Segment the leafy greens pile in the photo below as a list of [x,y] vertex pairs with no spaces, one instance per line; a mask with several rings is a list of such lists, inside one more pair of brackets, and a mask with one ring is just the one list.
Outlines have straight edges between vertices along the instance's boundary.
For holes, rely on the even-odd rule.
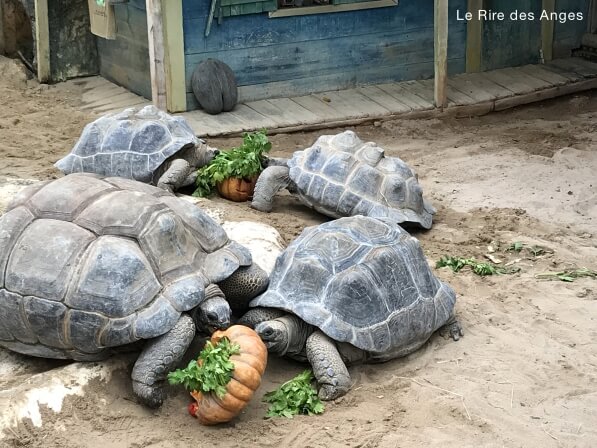
[[324,410],[324,406],[317,394],[316,390],[312,384],[314,378],[311,371],[306,370],[281,386],[274,391],[266,393],[264,397],[264,401],[271,404],[265,417],[274,417],[281,416],[289,418],[297,414],[306,415],[321,414]]
[[436,268],[448,267],[452,269],[453,272],[458,272],[462,269],[467,266],[471,267],[472,271],[479,276],[483,276],[499,274],[510,274],[518,271],[517,267],[510,269],[499,267],[492,263],[479,262],[473,258],[469,258],[448,256],[442,256],[436,264]]
[[271,149],[271,144],[269,141],[265,130],[249,133],[244,133],[242,145],[227,151],[222,151],[208,164],[199,169],[194,196],[206,197],[212,194],[217,183],[231,177],[240,178],[250,178],[259,174],[263,169],[264,154]]
[[168,380],[170,384],[181,384],[187,389],[193,391],[198,391],[204,393],[213,392],[219,397],[223,397],[226,393],[226,386],[230,380],[235,367],[229,357],[240,352],[240,346],[237,344],[232,344],[229,339],[224,337],[215,345],[209,340],[199,356],[199,360],[192,360],[185,369],[178,369],[168,374]]

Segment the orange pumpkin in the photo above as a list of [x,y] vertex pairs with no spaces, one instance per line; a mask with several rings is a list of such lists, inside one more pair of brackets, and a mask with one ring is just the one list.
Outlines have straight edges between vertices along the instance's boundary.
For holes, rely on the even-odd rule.
[[228,178],[221,182],[216,183],[217,189],[220,195],[225,198],[237,202],[243,202],[252,199],[258,176],[254,176],[250,178],[233,178],[235,177]]
[[235,366],[232,378],[226,387],[227,392],[221,399],[214,393],[203,393],[195,391],[191,392],[191,396],[197,401],[197,405],[189,408],[191,413],[204,425],[213,425],[229,421],[239,414],[251,399],[255,390],[259,387],[267,362],[267,348],[255,331],[248,327],[237,325],[229,327],[226,331],[214,331],[210,341],[215,344],[224,337],[228,338],[231,343],[240,345],[240,353],[231,356],[230,360]]

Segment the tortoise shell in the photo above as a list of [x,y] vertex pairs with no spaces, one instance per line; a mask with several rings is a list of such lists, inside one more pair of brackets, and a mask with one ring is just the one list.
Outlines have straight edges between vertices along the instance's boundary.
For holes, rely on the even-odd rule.
[[336,218],[348,216],[363,215],[378,218],[387,218],[398,224],[405,223],[415,224],[427,229],[431,228],[433,215],[436,211],[423,197],[423,193],[416,174],[407,164],[397,157],[386,157],[384,149],[372,142],[364,143],[352,130],[335,135],[320,136],[312,146],[302,151],[296,151],[288,163],[290,177],[296,185],[298,194],[302,202],[323,214]]
[[336,341],[349,343],[368,352],[394,354],[408,347],[420,346],[451,317],[456,298],[454,291],[434,276],[417,240],[395,224],[364,216],[356,216],[336,220],[305,229],[301,234],[277,259],[267,291],[251,301],[251,306],[279,308],[295,314],[308,323],[317,327]]
[[183,149],[196,146],[199,141],[188,124],[183,118],[170,115],[161,111],[151,104],[139,110],[130,108],[118,113],[105,115],[85,126],[81,136],[70,153],[54,165],[65,174],[81,172],[93,173],[105,176],[114,176],[132,179],[147,183],[152,182],[154,174],[165,161]]
[[103,178],[90,174],[73,174],[54,181],[35,184],[20,191],[0,220],[0,346],[25,354],[43,357],[86,360],[100,359],[107,348],[129,344],[141,339],[150,339],[170,331],[183,312],[193,309],[204,300],[206,286],[226,279],[240,266],[251,265],[251,256],[246,248],[229,240],[223,228],[197,207],[157,187],[122,178]]

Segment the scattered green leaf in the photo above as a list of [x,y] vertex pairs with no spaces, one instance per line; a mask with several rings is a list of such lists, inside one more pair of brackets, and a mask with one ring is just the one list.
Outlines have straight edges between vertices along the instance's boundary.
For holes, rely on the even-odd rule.
[[516,272],[518,272],[519,268],[510,268],[500,267],[492,263],[484,262],[479,262],[473,258],[469,258],[448,256],[442,256],[436,264],[436,268],[440,268],[447,267],[451,268],[453,272],[458,272],[467,266],[471,268],[474,273],[480,276],[484,276],[500,274],[510,274]]
[[263,400],[271,404],[265,417],[278,417],[280,416],[290,418],[297,414],[306,415],[321,414],[324,410],[324,406],[317,394],[316,390],[312,384],[314,380],[312,371],[306,370],[281,386],[274,391],[266,393]]
[[240,346],[237,344],[231,344],[228,338],[224,337],[215,345],[208,341],[199,356],[199,361],[193,359],[185,369],[178,369],[168,374],[168,380],[170,384],[182,384],[187,390],[205,392],[215,392],[218,397],[224,396],[226,392],[226,386],[232,377],[234,366],[229,357],[240,352]]
[[549,280],[558,280],[566,282],[573,282],[575,279],[585,277],[593,278],[597,278],[597,272],[586,268],[582,268],[578,269],[573,269],[557,272],[548,272],[535,275],[535,278]]
[[546,253],[546,248],[543,247],[538,245],[535,245],[528,248],[529,252],[535,257]]
[[512,243],[507,249],[507,251],[513,251],[518,252],[522,251],[522,250],[524,246],[522,242],[517,242],[519,241]]
[[196,182],[196,189],[193,196],[206,197],[212,194],[217,183],[231,177],[242,178],[250,178],[260,173],[263,169],[264,154],[271,149],[271,145],[266,134],[266,130],[250,133],[245,133],[243,137],[243,142],[241,146],[225,151],[220,152],[209,164],[204,166],[198,170],[198,176]]

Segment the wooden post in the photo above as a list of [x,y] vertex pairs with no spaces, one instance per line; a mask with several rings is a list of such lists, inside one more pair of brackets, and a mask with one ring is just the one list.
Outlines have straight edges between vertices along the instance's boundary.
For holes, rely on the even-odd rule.
[[483,0],[468,0],[468,12],[472,12],[473,16],[472,20],[467,22],[466,62],[466,69],[467,73],[474,72],[481,72],[482,44],[482,29],[483,22],[479,18],[478,11],[484,9]]
[[[553,47],[554,31],[555,21],[551,20],[543,20],[541,24],[541,33],[542,47],[543,61],[546,62],[553,60]],[[549,14],[555,11],[555,0],[542,0],[542,9]]]
[[44,83],[49,82],[51,77],[50,68],[50,57],[49,34],[48,7],[48,0],[35,0],[35,27],[37,74],[39,82]]
[[4,26],[3,5],[3,0],[0,0],[0,55],[3,55],[5,52],[5,45]]
[[161,0],[146,0],[146,6],[148,33],[148,40],[150,67],[152,98],[153,104],[161,110],[166,110],[167,106],[166,89],[166,80],[164,60],[164,37],[162,19],[162,9]]
[[183,21],[182,0],[162,0],[165,46],[165,66],[166,88],[167,110],[170,112],[181,112],[186,111],[186,89]]
[[448,22],[448,0],[434,0],[434,50],[435,80],[435,93],[434,95],[436,107],[441,108],[447,107],[448,100],[447,99],[447,72]]

